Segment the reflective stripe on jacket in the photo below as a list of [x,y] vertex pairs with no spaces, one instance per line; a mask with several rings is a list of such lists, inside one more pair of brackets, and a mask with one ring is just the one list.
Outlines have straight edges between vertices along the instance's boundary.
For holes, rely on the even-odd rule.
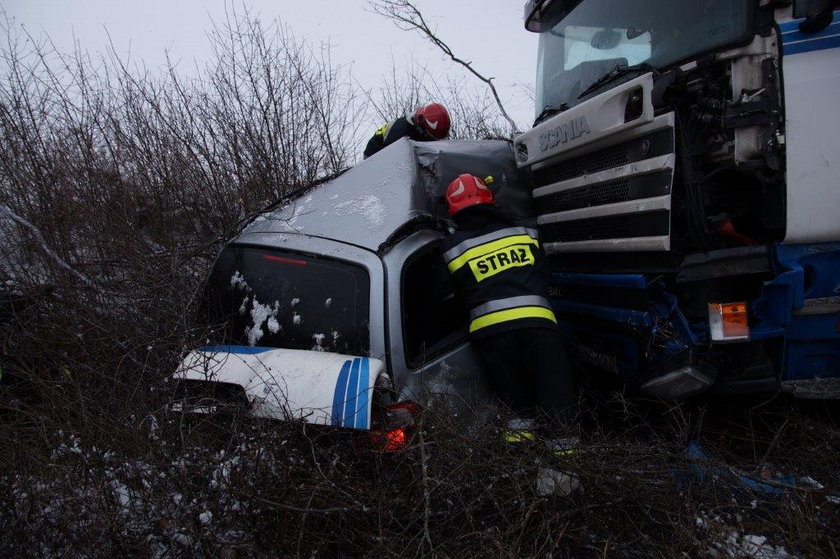
[[538,234],[536,230],[524,227],[496,224],[477,231],[457,231],[445,240],[443,255],[449,270],[464,290],[466,302],[470,309],[470,333],[482,335],[514,328],[532,326],[555,326],[557,321],[548,298],[548,277],[539,248]]
[[534,261],[530,245],[539,247],[536,230],[520,227],[510,227],[466,240],[446,252],[444,256],[449,269],[453,274],[464,265],[469,264],[477,283],[510,267],[533,265]]
[[471,333],[483,328],[505,322],[529,318],[541,318],[549,320],[556,324],[556,318],[549,301],[542,296],[519,296],[503,299],[491,300],[470,310],[470,329]]
[[404,137],[417,141],[422,140],[422,134],[414,123],[411,117],[403,116],[385,124],[375,131],[368,143],[364,152],[364,158],[368,158],[382,149]]

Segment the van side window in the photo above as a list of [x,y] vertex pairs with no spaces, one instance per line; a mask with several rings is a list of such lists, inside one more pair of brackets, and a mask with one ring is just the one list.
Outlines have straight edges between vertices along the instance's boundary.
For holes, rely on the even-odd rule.
[[435,243],[430,247],[425,247],[412,257],[403,270],[401,294],[405,351],[407,364],[412,367],[416,367],[468,338],[468,314],[461,299],[455,296],[451,275],[446,268],[439,249],[439,243]]

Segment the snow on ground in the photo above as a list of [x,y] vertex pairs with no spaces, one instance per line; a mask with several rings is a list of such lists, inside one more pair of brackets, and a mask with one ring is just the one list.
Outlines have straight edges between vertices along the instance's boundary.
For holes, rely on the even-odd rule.
[[[17,519],[26,518],[27,529],[38,534],[40,549],[30,550],[37,556],[64,556],[86,547],[85,539],[102,536],[103,531],[116,538],[146,542],[152,557],[169,557],[187,552],[196,544],[196,536],[218,541],[224,545],[237,545],[247,537],[243,532],[232,529],[234,516],[242,512],[242,503],[229,489],[235,477],[243,475],[243,471],[257,462],[262,450],[245,441],[231,451],[194,448],[187,452],[172,452],[178,459],[153,463],[136,459],[126,459],[111,451],[104,451],[95,447],[83,447],[76,436],[59,434],[63,439],[52,454],[54,477],[48,480],[20,473],[2,475],[0,483],[10,491]],[[209,482],[191,488],[191,476],[204,477]],[[0,524],[10,522],[11,518],[0,518]],[[188,497],[181,492],[193,490]],[[93,556],[104,552],[91,550]],[[158,436],[150,431],[149,437]]]
[[[175,437],[161,436],[161,422],[155,417],[136,422],[141,435],[154,442],[154,451],[135,453],[135,449],[124,449],[130,455],[85,444],[73,434],[58,432],[50,466],[36,475],[23,471],[0,473],[0,484],[7,492],[13,511],[0,509],[0,524],[28,533],[27,550],[35,556],[61,556],[77,554],[79,550],[97,549],[92,555],[111,556],[117,548],[92,548],[94,544],[118,546],[124,554],[126,545],[135,550],[144,545],[142,555],[154,557],[189,556],[253,544],[261,515],[272,508],[260,501],[260,487],[275,487],[288,481],[290,471],[313,472],[308,454],[315,451],[310,445],[297,452],[284,436],[266,440],[266,433],[239,436],[236,443],[222,449],[184,445]],[[683,542],[694,540],[701,556],[722,559],[789,559],[800,557],[781,543],[796,541],[795,535],[749,530],[749,520],[740,516],[756,509],[770,510],[758,495],[739,509],[701,506],[692,526],[681,525]],[[584,503],[592,503],[592,492],[582,494],[582,502],[559,503],[555,509],[562,514]],[[329,454],[319,463],[326,468],[336,466],[339,455]],[[824,500],[828,507],[840,506],[840,499],[828,494]],[[698,505],[698,500],[688,500],[675,507]],[[308,491],[307,478],[302,477],[300,489]],[[488,492],[496,491],[495,486],[482,484]],[[449,500],[439,506],[454,507]],[[315,477],[319,483],[328,478]],[[602,499],[599,506],[609,506]],[[317,491],[327,490],[319,484]]]
[[[706,551],[706,556],[721,559],[791,559],[795,556],[788,553],[784,547],[773,545],[769,538],[761,535],[743,534],[731,526],[732,522],[726,520],[715,514],[706,514],[695,518],[695,524],[700,531],[716,536],[716,539]],[[755,501],[753,501],[753,508],[755,508]]]
[[740,534],[736,531],[732,531],[725,540],[716,544],[709,552],[709,557],[721,557],[737,559],[786,559],[794,557],[781,546],[775,546],[768,542],[768,537],[745,534]]

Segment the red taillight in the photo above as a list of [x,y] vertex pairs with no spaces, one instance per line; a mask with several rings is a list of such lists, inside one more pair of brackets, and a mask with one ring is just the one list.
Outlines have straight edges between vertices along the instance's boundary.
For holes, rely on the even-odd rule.
[[387,452],[398,452],[407,446],[415,429],[415,420],[419,416],[421,409],[419,405],[411,401],[406,401],[384,407],[380,424],[371,429],[368,433],[368,440],[370,448]]
[[403,449],[406,445],[408,438],[405,428],[398,428],[394,430],[385,432],[384,442],[383,450],[387,452],[394,452]]

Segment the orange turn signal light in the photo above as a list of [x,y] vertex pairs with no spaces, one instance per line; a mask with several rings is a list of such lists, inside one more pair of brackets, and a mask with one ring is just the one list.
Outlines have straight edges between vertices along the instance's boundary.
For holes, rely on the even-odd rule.
[[734,302],[730,303],[709,303],[708,307],[711,338],[714,341],[723,341],[748,340],[750,335],[747,306],[747,302]]

